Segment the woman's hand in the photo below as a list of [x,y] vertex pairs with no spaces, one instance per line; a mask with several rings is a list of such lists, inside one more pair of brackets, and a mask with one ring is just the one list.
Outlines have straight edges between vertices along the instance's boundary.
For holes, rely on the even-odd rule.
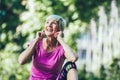
[[57,38],[58,42],[59,40],[59,39],[64,37],[64,35],[62,31],[58,31],[60,32],[55,33],[54,37]]
[[36,34],[36,39],[39,40],[43,39],[45,35],[45,31],[43,29],[42,31],[38,31]]

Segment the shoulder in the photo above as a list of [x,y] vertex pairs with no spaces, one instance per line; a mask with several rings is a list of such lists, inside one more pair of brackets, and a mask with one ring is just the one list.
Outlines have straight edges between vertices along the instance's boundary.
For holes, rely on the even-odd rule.
[[42,44],[43,40],[40,40],[36,43],[35,48],[40,48],[38,47],[42,46]]

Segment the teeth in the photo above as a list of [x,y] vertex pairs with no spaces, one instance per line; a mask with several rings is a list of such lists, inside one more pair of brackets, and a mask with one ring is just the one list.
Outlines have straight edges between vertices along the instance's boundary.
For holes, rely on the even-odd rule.
[[53,29],[48,29],[46,30],[51,32],[52,30]]

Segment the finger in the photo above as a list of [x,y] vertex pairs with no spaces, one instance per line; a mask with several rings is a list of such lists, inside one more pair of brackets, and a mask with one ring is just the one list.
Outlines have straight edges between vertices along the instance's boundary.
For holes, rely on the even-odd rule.
[[36,36],[39,37],[41,37],[41,31],[38,31]]
[[63,31],[60,31],[59,33],[61,37],[64,37]]
[[59,33],[58,32],[54,34],[54,36],[56,39]]
[[45,37],[45,33],[44,29],[41,33],[41,36],[44,37]]
[[39,37],[41,37],[41,31],[39,31],[38,34]]

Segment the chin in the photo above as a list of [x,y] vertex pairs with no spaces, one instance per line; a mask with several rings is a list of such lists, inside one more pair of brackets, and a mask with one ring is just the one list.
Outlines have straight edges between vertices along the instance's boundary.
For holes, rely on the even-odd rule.
[[51,34],[46,34],[46,36],[51,37],[53,35]]
[[51,32],[45,32],[46,36],[50,36],[53,35]]

